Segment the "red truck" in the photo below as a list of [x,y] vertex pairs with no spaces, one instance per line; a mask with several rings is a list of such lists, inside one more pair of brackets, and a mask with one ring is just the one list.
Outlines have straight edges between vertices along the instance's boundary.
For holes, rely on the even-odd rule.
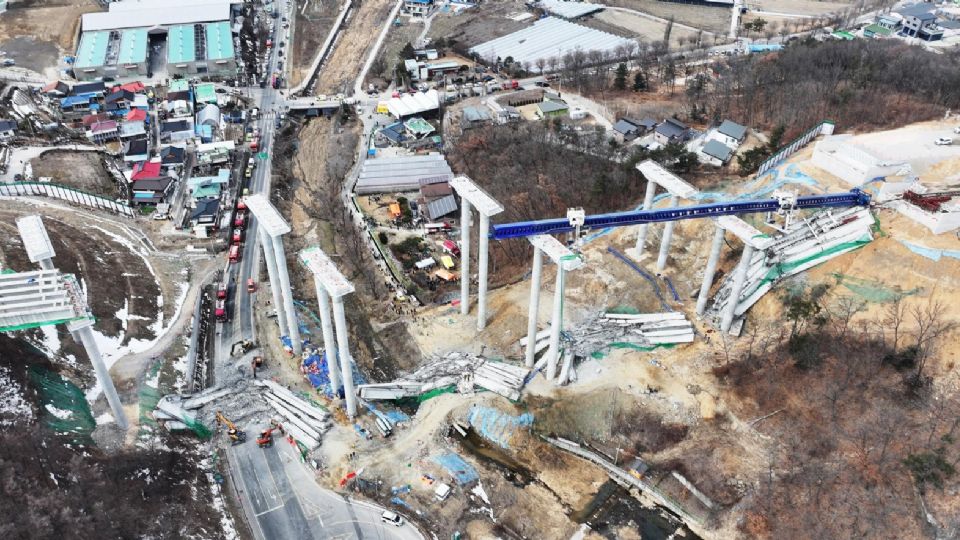
[[251,293],[256,292],[256,284],[253,278],[248,278],[247,283],[247,289],[248,293]]
[[226,282],[221,282],[218,286],[216,296],[217,299],[226,299],[228,295],[228,286]]
[[232,263],[237,263],[240,259],[240,245],[234,245],[230,247],[229,254],[229,261]]
[[215,316],[217,321],[223,322],[227,320],[226,304],[226,300],[218,300],[215,305]]
[[520,86],[518,81],[517,80],[513,80],[509,82],[506,82],[506,81],[502,83],[502,87],[504,90],[508,90],[512,89],[514,90],[519,89]]
[[237,244],[241,243],[243,240],[243,236],[244,230],[240,228],[234,228],[231,239],[232,243]]
[[246,224],[246,216],[245,212],[237,211],[234,222],[234,227],[239,228],[244,228]]
[[456,243],[451,240],[444,240],[442,244],[444,250],[454,256],[460,257],[460,248]]

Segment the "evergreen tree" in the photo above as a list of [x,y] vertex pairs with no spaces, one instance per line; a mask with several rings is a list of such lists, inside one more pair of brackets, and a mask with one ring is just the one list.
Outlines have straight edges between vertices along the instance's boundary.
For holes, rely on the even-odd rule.
[[618,90],[626,90],[627,64],[620,62],[616,69],[614,83],[614,88]]
[[644,91],[648,90],[648,83],[646,79],[645,75],[642,69],[635,74],[633,82],[633,91]]

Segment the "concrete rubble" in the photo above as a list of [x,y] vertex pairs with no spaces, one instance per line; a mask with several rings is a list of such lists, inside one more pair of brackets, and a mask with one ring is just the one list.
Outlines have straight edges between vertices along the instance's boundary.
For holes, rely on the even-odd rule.
[[[755,251],[749,263],[745,281],[734,312],[736,318],[730,330],[731,334],[737,335],[741,332],[745,312],[776,284],[784,279],[827,261],[842,254],[858,248],[873,240],[871,229],[875,222],[869,209],[856,207],[837,211],[824,211],[794,223],[766,249]],[[718,325],[725,307],[730,300],[734,276],[728,275],[721,285],[705,315],[708,319]]]
[[473,392],[474,387],[478,386],[499,394],[512,400],[518,399],[526,377],[530,370],[524,367],[485,359],[481,356],[458,352],[454,352],[441,356],[435,356],[415,372],[390,383],[381,383],[358,385],[358,394],[362,399],[373,400],[388,400],[419,396],[432,390],[456,385],[459,393]]
[[[662,312],[664,313],[629,314],[602,313],[589,318],[580,324],[564,332],[565,349],[572,352],[576,356],[587,356],[616,342],[628,342],[644,347],[668,344],[690,343],[694,341],[695,333],[692,323],[680,312]],[[536,333],[536,352],[543,350],[547,345],[550,329]],[[519,342],[520,347],[526,347],[527,338],[522,338]]]

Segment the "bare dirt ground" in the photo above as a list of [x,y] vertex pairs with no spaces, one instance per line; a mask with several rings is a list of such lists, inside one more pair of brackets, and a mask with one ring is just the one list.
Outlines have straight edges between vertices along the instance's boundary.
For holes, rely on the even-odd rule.
[[304,11],[297,5],[295,17],[294,34],[291,44],[290,61],[291,66],[289,86],[293,87],[300,83],[304,77],[309,76],[308,70],[318,51],[329,33],[342,5],[334,1],[322,1],[316,0],[308,3]]
[[507,17],[524,11],[521,4],[503,0],[496,0],[489,2],[484,2],[472,8],[455,12],[439,13],[433,19],[428,37],[435,41],[442,38],[455,42],[467,48],[502,36],[530,26],[534,21],[533,17],[519,22]]
[[73,54],[75,46],[75,38],[80,22],[80,14],[99,11],[99,5],[92,0],[82,0],[75,2],[64,0],[29,0],[24,2],[12,2],[6,12],[0,15],[0,50],[6,51],[10,57],[16,60],[18,65],[35,71],[51,78],[56,77],[59,57],[64,54]]
[[[583,25],[634,38],[638,38],[642,41],[647,42],[662,41],[667,23],[643,17],[632,13],[608,10],[604,10],[583,21]],[[696,33],[688,29],[675,26],[671,31],[670,44],[673,49],[695,38]]]
[[852,3],[814,0],[751,0],[746,3],[750,8],[773,12],[806,15],[823,15],[840,12],[851,7]]
[[91,193],[112,198],[118,196],[118,190],[113,177],[105,168],[102,155],[98,152],[81,152],[59,151],[54,150],[45,153],[31,161],[31,166],[35,177],[49,177],[53,182],[65,185]]
[[611,0],[606,4],[636,10],[666,19],[673,18],[676,22],[715,33],[723,33],[729,28],[730,13],[729,8],[700,6],[654,0]]
[[387,18],[395,3],[391,0],[364,0],[345,23],[340,36],[324,65],[316,86],[317,94],[343,93],[348,94],[368,55],[370,48],[375,42],[383,25],[388,24]]
[[415,47],[415,41],[424,28],[420,19],[403,18],[401,26],[391,28],[382,45],[378,56],[367,75],[366,83],[374,83],[381,89],[386,87],[386,82],[392,78],[396,67],[401,60],[399,53],[408,42]]
[[[681,472],[710,498],[733,511],[720,515],[715,528],[695,531],[706,538],[732,538],[744,535],[738,501],[753,505],[764,496],[755,489],[783,444],[792,444],[791,433],[818,422],[818,413],[804,410],[800,403],[823,401],[822,390],[787,391],[775,402],[744,394],[728,384],[721,384],[714,372],[716,367],[743,357],[749,338],[724,338],[708,326],[695,321],[699,331],[696,344],[649,352],[605,350],[577,367],[578,382],[561,390],[535,377],[523,401],[536,418],[534,430],[590,440],[612,456],[620,444],[634,444],[644,460],[653,465],[655,478],[673,469]],[[852,320],[851,327],[869,327],[882,319],[888,297],[902,293],[915,306],[936,299],[952,307],[960,294],[960,261],[945,257],[938,262],[913,253],[901,242],[911,242],[932,248],[957,250],[953,234],[935,236],[891,210],[876,210],[882,228],[870,245],[825,263],[801,275],[797,281],[810,286],[820,283],[831,284],[831,307],[846,297],[866,304]],[[489,297],[487,329],[478,334],[474,329],[475,309],[466,317],[447,305],[428,308],[412,330],[419,349],[428,354],[458,350],[512,358],[521,356],[516,342],[525,332],[529,280],[495,289]],[[661,309],[648,283],[604,251],[608,244],[623,249],[632,245],[634,230],[621,230],[595,241],[585,247],[586,267],[568,275],[565,303],[565,327],[573,325],[588,314],[616,307],[628,307],[644,313]],[[710,223],[678,222],[667,271],[682,300],[670,303],[696,321],[691,311],[711,231]],[[948,123],[928,123],[889,132],[866,135],[861,140],[879,148],[888,143],[925,146],[929,131],[943,129]],[[956,364],[957,342],[947,338],[930,366],[935,392],[954,392],[951,372]],[[748,327],[783,320],[783,304],[777,290],[766,295],[748,314]],[[810,157],[810,147],[790,160],[823,185],[801,192],[841,191],[850,187],[804,163]],[[925,171],[955,179],[951,150],[945,149],[933,160],[923,151]],[[927,492],[926,501],[943,517],[950,515],[950,489]],[[544,272],[540,322],[548,321],[553,290],[553,268]],[[719,279],[735,267],[738,257],[735,240],[721,257]],[[734,195],[744,181],[714,177],[702,189],[724,189]],[[664,479],[660,487],[687,504],[698,504],[684,489]],[[507,502],[528,508],[550,509],[526,493]],[[510,455],[542,451],[536,444],[518,441]],[[652,227],[647,251],[655,251],[661,227]],[[420,439],[423,420],[418,416],[411,428]],[[372,465],[377,473],[402,481],[395,473]],[[889,393],[901,383],[887,371]],[[960,322],[960,313],[949,307],[948,319]],[[787,407],[787,413],[764,420],[779,407]],[[904,522],[904,531],[916,531],[917,521]],[[653,273],[650,254],[640,265]],[[913,504],[906,498],[898,501],[897,511]],[[478,521],[467,530],[486,531]],[[563,481],[548,485],[560,493]],[[505,402],[495,399],[490,404],[500,407]],[[566,470],[584,471],[579,464]]]

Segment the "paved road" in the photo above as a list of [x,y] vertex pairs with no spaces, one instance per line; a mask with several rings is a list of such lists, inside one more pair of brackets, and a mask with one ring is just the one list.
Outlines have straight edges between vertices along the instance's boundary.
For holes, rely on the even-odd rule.
[[[248,425],[248,442],[228,449],[227,456],[248,522],[256,539],[279,540],[337,539],[424,540],[414,525],[406,524],[402,527],[384,524],[379,520],[383,509],[366,503],[348,500],[316,483],[311,470],[301,463],[295,450],[284,438],[277,438],[275,446],[265,449],[258,448],[255,437],[265,426]],[[259,249],[256,220],[250,216],[241,261],[230,266],[230,277],[235,280],[234,315],[228,323],[219,325],[220,336],[216,343],[216,370],[221,373],[231,368],[229,358],[230,344],[240,339],[257,339],[253,308],[255,294],[246,293],[246,280],[251,277],[259,283]],[[276,117],[274,111],[285,109],[285,98],[279,90],[252,88],[249,92],[259,105],[260,116],[261,147],[267,152],[268,158],[258,163],[249,184],[250,193],[263,193],[269,196],[271,188],[271,159]],[[277,8],[289,17],[289,0],[281,0]],[[275,47],[269,62],[271,72],[278,59]]]
[[420,533],[410,523],[399,527],[383,523],[380,519],[382,509],[368,504],[344,498],[335,493],[320,487],[314,480],[312,471],[300,461],[295,449],[283,438],[278,437],[271,448],[260,449],[252,439],[264,426],[257,426],[256,430],[250,429],[248,442],[228,448],[228,457],[233,467],[235,478],[242,484],[245,512],[256,517],[252,522],[254,536],[258,538],[298,540],[344,538],[391,540],[422,540]]

